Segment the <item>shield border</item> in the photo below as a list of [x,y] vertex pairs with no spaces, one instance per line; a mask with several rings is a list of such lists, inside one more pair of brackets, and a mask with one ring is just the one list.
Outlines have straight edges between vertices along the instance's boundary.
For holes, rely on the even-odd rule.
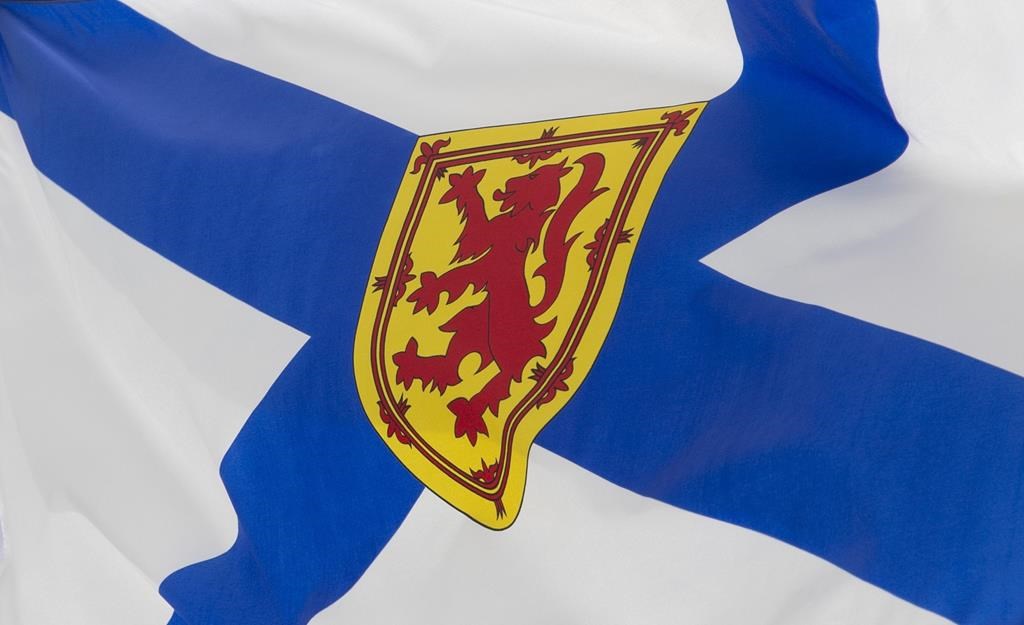
[[[590,326],[609,286],[609,278],[615,264],[618,235],[632,223],[638,235],[665,171],[685,140],[707,103],[701,102],[672,107],[457,132],[420,138],[378,246],[374,268],[380,267],[381,255],[390,256],[384,276],[372,275],[358,325],[354,354],[360,398],[376,431],[396,455],[428,488],[481,524],[492,529],[504,529],[514,522],[520,507],[523,487],[512,500],[506,500],[515,462],[523,462],[522,481],[525,488],[525,466],[529,448],[542,427],[555,417],[560,406],[534,420],[526,420],[530,411],[552,403],[565,403],[552,401],[560,390],[571,397],[572,389],[554,388],[573,376],[577,388],[587,371],[575,371],[573,365],[585,336],[594,339]],[[609,227],[600,242],[584,296],[553,358],[529,392],[520,398],[504,422],[499,458],[492,478],[482,482],[481,471],[460,467],[432,447],[404,417],[408,407],[387,376],[389,359],[384,348],[390,312],[405,293],[409,270],[410,248],[436,182],[443,179],[445,171],[493,160],[628,140],[638,149],[608,218]],[[466,139],[466,135],[487,130],[533,131],[533,138],[476,145],[452,148],[452,137]],[[417,472],[397,446],[409,447],[451,481],[447,489]],[[589,129],[557,136],[549,128],[536,137],[538,126],[553,124],[562,126],[571,121],[594,122]],[[590,370],[621,297],[621,283],[611,290],[618,293],[585,370]],[[492,503],[489,515],[461,504],[466,499],[452,492],[461,492]],[[622,125],[606,124],[616,118],[648,113],[653,123]],[[383,244],[393,233],[400,205],[405,207],[401,212],[401,226],[387,255]],[[371,389],[366,389],[365,352],[360,353],[360,342],[368,343]],[[616,281],[622,283],[632,255],[631,249]],[[525,420],[540,426],[526,429],[518,440],[516,436]],[[415,187],[409,195],[410,176],[415,176]],[[366,324],[368,309],[372,309],[372,323]]]

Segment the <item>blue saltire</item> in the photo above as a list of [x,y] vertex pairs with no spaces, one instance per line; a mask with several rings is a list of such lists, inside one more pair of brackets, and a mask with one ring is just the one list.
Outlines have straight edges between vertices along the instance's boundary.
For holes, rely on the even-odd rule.
[[[573,400],[541,435],[540,444],[619,484],[666,502],[767,533],[809,551],[917,604],[964,623],[1017,625],[1024,620],[1024,532],[1020,531],[1024,435],[1024,379],[934,345],[827,311],[752,291],[698,263],[701,257],[789,205],[879,170],[899,157],[907,142],[886,101],[877,64],[877,15],[873,3],[861,0],[734,0],[729,6],[745,58],[738,84],[712,102],[666,178],[637,249],[615,324],[593,369]],[[16,119],[38,169],[128,234],[186,269],[312,337],[250,418],[222,463],[221,472],[239,517],[239,539],[226,554],[175,573],[160,586],[181,624],[302,624],[350,588],[398,526],[422,488],[391,455],[369,427],[354,389],[350,360],[354,327],[373,252],[415,136],[329,99],[207,54],[113,0],[76,3],[0,3],[0,107]]]

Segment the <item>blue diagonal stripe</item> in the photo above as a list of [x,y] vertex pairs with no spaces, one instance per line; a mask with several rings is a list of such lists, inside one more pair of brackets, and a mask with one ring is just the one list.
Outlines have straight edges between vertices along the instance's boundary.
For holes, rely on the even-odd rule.
[[[704,255],[793,203],[877,171],[900,156],[907,140],[887,105],[877,65],[877,15],[871,2],[847,0],[736,0],[729,4],[746,63],[740,81],[711,104],[666,178],[638,246],[615,324],[592,371],[573,400],[542,434],[541,444],[630,489],[784,539],[924,607],[964,623],[1016,625],[1024,620],[1024,532],[1020,532],[1024,412],[1024,380],[943,348],[811,306],[780,299],[743,287],[699,264]],[[59,4],[0,3],[1,90],[39,169],[124,231],[204,279],[313,336],[248,422],[222,463],[222,474],[240,518],[239,540],[226,555],[173,574],[161,587],[183,624],[302,623],[347,590],[393,532],[421,489],[371,431],[354,392],[350,360],[354,325],[372,254],[414,138],[411,134],[333,101],[204,53],[114,1]]]

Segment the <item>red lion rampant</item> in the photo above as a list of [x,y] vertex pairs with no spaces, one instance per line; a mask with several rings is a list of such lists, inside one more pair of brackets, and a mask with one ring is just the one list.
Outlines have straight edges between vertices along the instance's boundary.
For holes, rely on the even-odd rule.
[[[565,162],[543,165],[524,175],[508,179],[504,189],[494,190],[493,199],[500,203],[498,215],[488,219],[479,187],[487,171],[471,167],[449,176],[450,187],[440,199],[441,204],[454,203],[464,226],[459,236],[453,264],[463,262],[441,274],[422,272],[417,289],[408,296],[415,313],[425,310],[431,315],[438,307],[441,293],[447,293],[449,303],[458,300],[471,286],[474,293],[485,292],[483,302],[464,308],[438,327],[452,335],[444,355],[419,355],[417,339],[411,337],[404,351],[394,354],[397,382],[408,388],[417,380],[441,394],[460,383],[459,365],[469,354],[478,354],[481,359],[478,371],[494,363],[498,370],[477,394],[453,399],[446,405],[454,416],[454,433],[475,445],[479,434],[488,435],[484,415],[488,410],[497,417],[500,403],[510,396],[511,383],[521,381],[530,359],[547,356],[543,341],[554,328],[555,319],[542,324],[538,320],[555,302],[563,285],[568,254],[579,235],[567,236],[578,214],[608,188],[596,188],[606,166],[603,155],[589,152],[567,167]],[[540,247],[544,261],[534,274],[544,279],[544,293],[537,304],[531,305],[526,270],[527,255]],[[579,182],[562,199],[562,180],[577,164],[583,169]]]

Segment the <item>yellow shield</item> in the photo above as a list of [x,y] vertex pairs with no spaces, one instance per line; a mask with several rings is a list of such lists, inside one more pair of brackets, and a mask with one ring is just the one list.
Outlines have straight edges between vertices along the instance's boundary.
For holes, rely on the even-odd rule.
[[463,131],[421,138],[411,159],[382,235],[365,294],[354,347],[355,374],[361,401],[376,431],[405,466],[432,491],[484,526],[503,530],[515,520],[522,505],[529,449],[538,433],[568,401],[596,359],[614,317],[638,237],[663,176],[699,118],[705,102],[680,106]]

